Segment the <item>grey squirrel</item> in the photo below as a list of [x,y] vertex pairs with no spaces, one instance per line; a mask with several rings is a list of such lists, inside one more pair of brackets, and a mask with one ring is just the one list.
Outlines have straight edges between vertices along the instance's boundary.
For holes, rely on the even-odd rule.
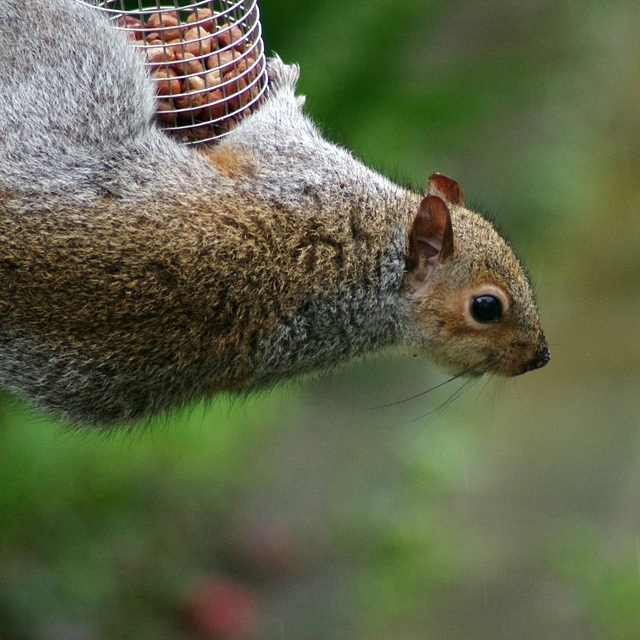
[[302,111],[303,99],[294,95],[299,70],[274,58],[269,63],[270,85],[267,100],[220,142],[197,150],[177,143],[156,127],[154,90],[143,65],[124,37],[97,11],[71,0],[0,0],[0,383],[28,399],[33,405],[74,424],[109,426],[132,422],[188,401],[222,391],[237,392],[267,386],[299,374],[330,368],[359,355],[394,347],[432,360],[455,373],[517,375],[547,364],[549,354],[528,280],[509,246],[483,218],[466,208],[459,185],[439,173],[430,177],[426,195],[410,191],[368,169],[345,150],[326,141]]

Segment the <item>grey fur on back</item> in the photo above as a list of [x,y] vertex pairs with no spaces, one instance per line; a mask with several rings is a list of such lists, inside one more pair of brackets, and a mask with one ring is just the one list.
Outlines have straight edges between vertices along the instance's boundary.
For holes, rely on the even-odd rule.
[[107,191],[126,196],[142,185],[171,179],[171,166],[181,172],[193,163],[190,153],[158,131],[153,121],[155,102],[153,88],[137,55],[121,33],[106,25],[107,19],[101,12],[71,0],[0,0],[0,188],[28,192],[30,183],[37,186],[32,191],[32,197],[51,198],[63,192],[66,204],[72,198],[87,202]]

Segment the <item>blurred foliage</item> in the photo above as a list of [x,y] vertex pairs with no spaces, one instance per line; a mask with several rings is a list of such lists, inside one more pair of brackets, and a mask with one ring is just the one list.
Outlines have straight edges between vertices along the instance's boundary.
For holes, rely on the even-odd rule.
[[453,385],[419,396],[442,379],[426,364],[388,356],[247,400],[222,399],[175,413],[135,432],[76,433],[43,418],[9,395],[2,396],[0,419],[0,640],[188,639],[199,636],[185,618],[185,604],[202,577],[228,576],[257,595],[260,605],[259,639],[478,640],[636,640],[640,635],[640,343],[638,333],[640,254],[640,4],[622,0],[545,0],[435,3],[431,0],[300,3],[287,0],[260,0],[266,48],[301,66],[300,92],[307,95],[307,110],[330,137],[373,166],[420,189],[434,170],[459,180],[469,201],[490,212],[530,266],[554,360],[545,370],[505,383],[479,381],[458,400]]

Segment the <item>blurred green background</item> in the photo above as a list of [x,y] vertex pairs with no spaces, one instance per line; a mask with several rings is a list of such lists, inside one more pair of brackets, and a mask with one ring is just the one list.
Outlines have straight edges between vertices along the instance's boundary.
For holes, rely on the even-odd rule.
[[407,401],[446,379],[426,363],[394,357],[375,358],[341,372],[297,382],[247,400],[219,399],[175,413],[133,433],[76,433],[37,414],[7,393],[0,398],[0,640],[179,640],[204,637],[206,611],[217,611],[218,638],[257,640],[549,640],[638,640],[640,636],[640,97],[640,4],[636,0],[412,1],[329,0],[319,3],[260,0],[266,48],[301,66],[300,92],[307,95],[307,110],[331,139],[347,147],[371,166],[421,189],[434,170],[456,178],[470,201],[495,220],[529,267],[553,357],[548,367],[512,381],[482,380],[466,388],[459,381]]

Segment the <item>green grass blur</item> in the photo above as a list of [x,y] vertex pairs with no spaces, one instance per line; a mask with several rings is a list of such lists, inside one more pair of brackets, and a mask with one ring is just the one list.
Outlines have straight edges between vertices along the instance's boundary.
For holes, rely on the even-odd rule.
[[307,111],[330,137],[379,170],[420,190],[435,170],[459,181],[467,199],[496,221],[529,267],[553,356],[549,367],[512,381],[479,381],[450,403],[459,383],[401,403],[446,379],[426,363],[388,356],[245,400],[221,399],[179,411],[136,432],[76,433],[41,416],[7,393],[0,404],[0,640],[179,640],[200,637],[186,626],[182,609],[190,590],[202,576],[232,576],[260,599],[260,625],[251,640],[426,640],[637,640],[640,636],[640,177],[640,4],[628,0],[451,2],[358,0],[315,3],[260,0],[266,48],[301,66],[300,93],[307,95]]

